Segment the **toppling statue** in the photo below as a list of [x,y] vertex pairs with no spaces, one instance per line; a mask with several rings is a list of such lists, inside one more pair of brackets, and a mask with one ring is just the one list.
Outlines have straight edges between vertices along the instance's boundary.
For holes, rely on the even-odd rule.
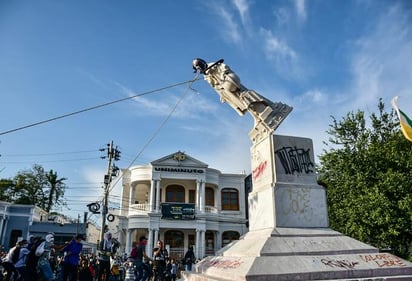
[[275,103],[269,100],[252,90],[248,89],[240,83],[240,78],[225,64],[223,59],[213,63],[207,63],[199,58],[193,59],[193,68],[195,72],[199,72],[204,75],[205,80],[216,90],[220,97],[222,103],[226,102],[242,116],[248,111],[254,117],[254,129],[249,133],[254,143],[260,135],[265,135],[274,131],[287,116],[291,112],[293,108],[285,104],[279,102]]

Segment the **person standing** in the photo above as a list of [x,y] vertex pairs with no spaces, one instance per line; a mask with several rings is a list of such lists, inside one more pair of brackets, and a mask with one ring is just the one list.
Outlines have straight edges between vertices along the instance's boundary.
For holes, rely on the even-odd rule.
[[77,281],[78,277],[78,268],[80,259],[80,255],[83,248],[82,240],[84,240],[84,236],[81,234],[77,234],[63,249],[65,254],[62,266],[63,274],[62,272],[63,281],[67,281],[67,280],[70,275],[70,281]]
[[188,250],[185,255],[184,258],[185,267],[185,271],[191,271],[192,269],[192,265],[195,261],[196,260],[193,249],[193,246],[189,246]]
[[18,241],[15,246],[10,249],[7,254],[2,260],[2,265],[6,274],[6,278],[5,276],[4,281],[8,281],[13,280],[11,281],[16,281],[19,274],[15,267],[15,263],[18,259],[14,260],[15,255],[17,258],[21,249],[21,246]]
[[29,245],[27,240],[23,240],[19,242],[20,247],[21,247],[19,255],[17,260],[15,263],[15,267],[17,271],[18,271],[20,276],[19,280],[22,281],[29,281],[30,278],[28,269],[26,265],[27,259],[30,252],[29,248],[28,250],[28,245]]
[[177,275],[177,265],[174,258],[172,258],[171,261],[171,279],[172,281],[176,281]]
[[[115,243],[114,242],[112,238],[112,234],[108,231],[105,236],[105,238],[101,243],[100,251],[99,256],[98,272],[97,279],[98,281],[109,281],[110,279],[110,273],[111,269],[110,262],[110,258],[114,255],[113,251]],[[103,280],[103,276],[105,276],[104,280]]]
[[136,281],[145,281],[147,278],[149,274],[149,268],[145,261],[143,260],[145,259],[148,261],[152,260],[147,256],[145,249],[147,243],[147,239],[144,235],[139,238],[139,242],[132,251],[131,256],[134,260],[135,268],[136,266],[137,276]]
[[165,277],[164,274],[166,267],[166,260],[168,257],[168,253],[164,246],[163,242],[160,240],[157,241],[157,245],[158,246],[153,249],[154,252],[153,257],[153,263],[154,281],[165,281]]
[[50,281],[54,280],[54,274],[49,261],[51,252],[54,249],[61,250],[65,245],[61,245],[61,246],[54,245],[54,233],[50,233],[45,236],[45,241],[44,241],[37,247],[35,251],[35,255],[39,257],[37,264],[37,268],[39,271],[39,275],[42,279],[44,281]]

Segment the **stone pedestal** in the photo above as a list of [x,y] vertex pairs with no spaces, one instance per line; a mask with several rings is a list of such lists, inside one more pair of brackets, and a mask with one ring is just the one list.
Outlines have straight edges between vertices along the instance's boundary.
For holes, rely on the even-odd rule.
[[253,190],[249,195],[249,232],[219,251],[216,256],[207,257],[198,263],[192,273],[183,273],[184,279],[193,281],[220,280],[246,280],[250,281],[279,280],[357,280],[412,280],[412,263],[387,253],[379,253],[378,249],[329,229],[325,189],[318,185],[316,179],[313,146],[311,139],[269,134],[269,136],[254,143],[251,149]]

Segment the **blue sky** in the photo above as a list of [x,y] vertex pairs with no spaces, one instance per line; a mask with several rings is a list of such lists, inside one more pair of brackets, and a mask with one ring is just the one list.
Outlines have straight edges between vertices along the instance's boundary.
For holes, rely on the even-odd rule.
[[[246,0],[220,1],[104,1],[98,0],[74,1],[62,0],[18,1],[0,0],[0,86],[1,100],[0,121],[0,178],[8,178],[36,163],[56,171],[59,176],[68,178],[66,196],[69,207],[60,210],[75,217],[85,211],[87,203],[102,199],[102,184],[107,164],[98,150],[113,140],[123,154],[117,165],[121,168],[147,163],[179,150],[227,173],[250,172],[249,150],[251,143],[247,134],[254,124],[251,115],[240,117],[229,105],[220,103],[219,97],[204,80],[195,81],[190,91],[186,84],[161,91],[155,90],[193,79],[192,60],[197,57],[212,62],[222,58],[239,76],[243,85],[276,102],[281,101],[294,107],[293,111],[277,130],[278,134],[313,138],[316,156],[321,153],[332,115],[339,119],[352,110],[362,109],[369,113],[376,111],[378,99],[382,97],[389,111],[392,97],[399,94],[399,107],[412,116],[412,5],[410,1],[342,1],[315,0],[311,1],[250,1]],[[4,132],[109,102],[149,92],[153,93],[29,128],[8,133]],[[110,202],[119,202],[119,186],[110,192]]]

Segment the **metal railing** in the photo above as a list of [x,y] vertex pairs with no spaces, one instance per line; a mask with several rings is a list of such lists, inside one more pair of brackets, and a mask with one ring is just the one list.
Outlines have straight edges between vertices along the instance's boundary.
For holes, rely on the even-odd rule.
[[[141,203],[137,204],[134,204],[130,205],[129,210],[129,215],[133,215],[146,214],[149,212],[150,212],[150,205],[149,203],[145,203],[139,204]],[[205,206],[205,213],[214,214],[218,214],[218,210],[216,207],[212,206]]]

